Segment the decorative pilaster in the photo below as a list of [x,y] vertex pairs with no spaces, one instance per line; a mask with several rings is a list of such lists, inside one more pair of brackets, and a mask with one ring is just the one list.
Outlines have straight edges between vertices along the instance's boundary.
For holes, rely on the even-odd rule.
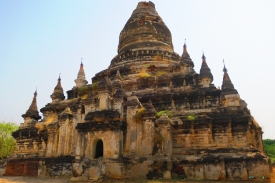
[[58,119],[59,129],[59,139],[58,156],[67,156],[71,154],[71,144],[73,143],[74,139],[74,131],[70,128],[74,128],[70,125],[72,118],[72,112],[68,106],[64,111],[59,114]]
[[57,122],[54,122],[48,125],[47,126],[48,138],[46,154],[46,157],[56,157],[57,155],[58,146],[55,144],[58,144],[58,134],[59,126]]
[[126,156],[135,155],[136,153],[137,129],[137,120],[140,120],[141,118],[142,113],[144,110],[143,106],[141,104],[135,95],[134,92],[131,96],[127,97],[127,101],[126,103],[127,109],[126,114],[127,128],[126,141],[124,151],[125,149],[124,153]]
[[171,128],[172,120],[164,113],[156,122],[157,126],[156,129],[155,140],[158,144],[159,142],[160,151],[159,151],[162,155],[166,155],[169,157],[173,156],[172,155],[172,150],[173,144],[172,139]]
[[110,93],[112,89],[110,81],[108,77],[103,78],[100,82],[99,81],[97,88],[98,86],[98,90],[99,96],[98,94],[99,100],[99,108],[102,112],[102,110],[106,110],[111,108],[110,103]]

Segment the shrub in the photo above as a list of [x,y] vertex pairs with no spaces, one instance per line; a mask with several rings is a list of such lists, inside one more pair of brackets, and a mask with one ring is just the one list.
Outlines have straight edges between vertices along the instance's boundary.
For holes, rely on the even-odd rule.
[[142,121],[142,116],[145,110],[145,108],[143,107],[139,109],[134,116],[134,119],[138,121]]
[[19,126],[12,122],[6,122],[2,121],[1,123],[0,121],[0,159],[6,158],[8,155],[13,153],[16,148],[16,144],[15,140],[12,136],[11,133],[17,130],[18,130]]
[[150,76],[151,75],[145,72],[141,72],[140,75],[142,78],[149,78]]
[[191,114],[187,116],[187,120],[194,121],[196,118],[195,114]]
[[264,139],[263,142],[264,148],[267,154],[270,158],[273,163],[275,159],[275,140],[269,139]]
[[92,86],[92,90],[96,90],[97,88],[98,82],[94,82],[96,83],[92,83],[91,88]]
[[166,114],[169,118],[173,117],[173,113],[170,111],[166,110],[162,110],[162,111],[157,112],[157,117],[160,117],[164,114],[162,113],[166,113]]
[[159,133],[155,133],[154,139],[154,143],[157,144],[162,144],[163,141],[164,143],[164,137]]
[[87,91],[87,86],[82,86],[78,88],[78,95],[81,96],[85,95]]

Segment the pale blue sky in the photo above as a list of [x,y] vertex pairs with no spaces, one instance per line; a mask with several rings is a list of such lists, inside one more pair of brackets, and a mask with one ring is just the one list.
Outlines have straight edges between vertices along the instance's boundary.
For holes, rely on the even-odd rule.
[[[14,121],[19,124],[24,121],[21,115],[25,113],[31,102],[35,88],[38,87],[38,108],[41,108],[51,101],[50,97],[56,84],[60,72],[64,91],[70,90],[74,84],[82,57],[87,80],[91,84],[91,78],[98,72],[108,67],[112,58],[116,56],[119,34],[138,2],[126,0],[107,1],[101,0],[46,0],[0,0],[0,85],[1,89],[0,98],[0,120]],[[222,70],[223,66],[222,60],[224,59],[232,81],[242,98],[247,102],[252,114],[264,130],[264,138],[275,139],[274,126],[275,76],[274,72],[275,66],[275,53],[273,52],[275,43],[275,0],[232,0],[228,1],[222,0],[173,0],[167,1],[155,0],[156,9],[172,33],[174,48],[175,52],[182,54],[182,45],[187,38],[187,48],[190,55],[195,64],[195,71],[199,71],[201,64],[202,49],[214,77],[213,83],[217,86],[221,86],[223,74]]]

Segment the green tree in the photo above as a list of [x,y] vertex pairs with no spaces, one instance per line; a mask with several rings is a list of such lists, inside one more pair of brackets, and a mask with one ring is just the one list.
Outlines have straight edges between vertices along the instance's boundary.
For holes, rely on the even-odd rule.
[[12,122],[8,122],[2,121],[4,122],[0,122],[0,159],[6,158],[9,154],[13,153],[16,148],[16,144],[15,140],[12,136],[11,133],[17,130],[18,130],[19,126]]
[[263,140],[264,148],[265,150],[268,155],[271,159],[272,163],[275,159],[275,140],[269,139],[265,139]]

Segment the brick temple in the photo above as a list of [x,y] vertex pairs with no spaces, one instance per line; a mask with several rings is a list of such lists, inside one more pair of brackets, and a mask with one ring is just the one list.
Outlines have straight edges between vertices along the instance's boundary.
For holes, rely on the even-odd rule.
[[42,119],[39,114],[36,102],[37,92],[34,93],[33,101],[26,113],[22,115],[24,122],[20,124],[20,129],[12,134],[17,144],[17,150],[10,157],[6,167],[6,175],[25,175],[42,177],[49,176],[66,176],[77,182],[94,181],[101,179],[169,179],[178,178],[217,180],[248,180],[250,176],[268,179],[270,175],[270,160],[264,151],[262,140],[262,129],[252,116],[245,101],[241,99],[230,78],[225,65],[219,77],[223,77],[222,88],[217,88],[213,83],[213,76],[207,64],[207,59],[203,53],[199,74],[194,71],[194,63],[188,53],[186,43],[184,43],[183,52],[179,54],[174,52],[171,34],[168,28],[157,12],[154,3],[140,1],[119,35],[119,43],[116,56],[110,61],[110,66],[93,77],[90,85],[86,79],[82,61],[73,88],[67,92],[67,98],[65,98],[60,76],[51,96],[51,102],[41,109]]

